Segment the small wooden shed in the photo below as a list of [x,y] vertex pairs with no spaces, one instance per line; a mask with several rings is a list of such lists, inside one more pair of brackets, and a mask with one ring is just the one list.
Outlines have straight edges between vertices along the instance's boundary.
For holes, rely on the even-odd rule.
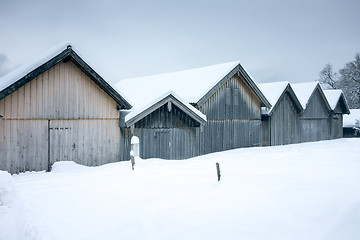
[[203,95],[198,100],[193,103],[199,110],[207,116],[207,121],[202,132],[200,134],[200,154],[204,154],[232,149],[246,147],[262,146],[261,107],[271,107],[271,105],[255,83],[243,68],[240,63],[236,62],[228,71],[224,73],[222,78],[218,81]]
[[331,111],[329,116],[330,138],[331,139],[342,138],[343,136],[343,115],[346,114],[350,114],[350,111],[347,102],[343,93],[342,90],[338,89],[334,90],[323,90],[324,93],[331,108]]
[[300,117],[303,109],[289,82],[272,82],[270,83],[258,84],[259,88],[270,102],[272,106],[271,108],[262,108],[262,132],[263,140],[262,145],[265,146],[298,143],[300,138]]
[[[242,147],[261,146],[261,107],[270,107],[270,104],[238,61],[228,63],[171,73],[156,75],[152,76],[121,80],[116,86],[122,89],[129,98],[135,107],[140,104],[134,102],[140,101],[150,102],[167,92],[174,92],[184,100],[182,102],[189,103],[206,116],[207,120],[203,127],[197,128],[196,138],[197,154],[203,154]],[[140,137],[140,146],[151,148],[153,141],[145,141]],[[166,140],[161,147],[165,148],[170,143]],[[186,158],[180,154],[175,159]]]
[[16,173],[26,171],[49,170],[55,161],[71,160],[84,165],[93,166],[121,160],[121,154],[123,150],[120,145],[119,109],[130,109],[131,105],[107,82],[90,67],[74,50],[70,44],[66,43],[58,46],[19,68],[0,79],[0,113],[3,117],[0,121],[0,170],[5,170],[11,173]]
[[331,108],[325,96],[323,91],[320,86],[317,82],[307,82],[303,83],[290,84],[292,87],[302,106],[304,110],[300,117],[300,137],[299,142],[304,142],[317,141],[331,139],[329,117],[331,112]]
[[[134,108],[131,112],[122,111],[121,114],[125,116],[121,120],[121,126],[126,127],[121,129],[125,132],[131,131],[131,136],[134,135],[140,139],[140,157],[144,159],[151,158],[174,159],[183,159],[193,157],[199,155],[199,145],[197,140],[200,127],[206,123],[206,116],[189,104],[185,102],[173,92],[166,94],[153,102],[146,106]],[[130,152],[129,142],[126,145]],[[130,139],[128,132],[127,134],[127,141]]]

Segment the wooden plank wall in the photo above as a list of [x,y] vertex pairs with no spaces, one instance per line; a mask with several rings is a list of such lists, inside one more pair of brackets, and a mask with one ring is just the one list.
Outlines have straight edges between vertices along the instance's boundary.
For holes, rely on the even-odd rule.
[[82,119],[78,120],[50,120],[50,160],[51,164],[57,161],[73,161],[80,164],[88,166],[96,166],[120,160],[120,132],[117,119],[110,120],[96,119]]
[[330,137],[330,139],[335,139],[344,137],[343,136],[343,115],[339,113],[331,113],[329,117]]
[[[120,144],[112,142],[120,142],[119,112],[116,108],[118,104],[71,62],[61,62],[28,83],[24,86],[0,101],[0,115],[5,116],[0,122],[0,133],[1,149],[0,170],[7,170],[12,173],[27,170],[42,170],[47,169],[48,157],[48,119],[53,124],[59,123],[59,127],[71,126],[71,132],[62,136],[55,134],[55,130],[50,131],[54,138],[70,137],[77,147],[83,146],[83,150],[77,149],[75,155],[88,152],[85,159],[74,158],[71,159],[86,165],[102,164],[107,162],[120,160]],[[59,148],[68,149],[66,141],[59,140],[57,144]],[[56,124],[51,126],[57,128]],[[105,133],[110,135],[105,137]],[[79,137],[83,135],[83,140]],[[53,149],[57,148],[54,144]],[[58,122],[52,120],[60,120]],[[87,144],[90,140],[91,144]]]
[[207,122],[200,134],[200,154],[204,154],[236,148],[256,146],[261,146],[262,139],[261,134],[261,120],[260,101],[245,81],[245,80],[237,76],[233,76],[217,91],[199,107],[199,110],[207,116]]
[[174,159],[184,159],[196,156],[198,155],[198,150],[196,142],[196,128],[192,127],[193,128],[141,128],[135,129],[135,135],[139,137],[140,141],[140,157],[144,159],[151,158]]
[[199,123],[191,118],[174,104],[172,104],[171,111],[168,110],[167,104],[165,104],[136,123],[135,124],[134,134],[140,139],[140,155],[143,159],[150,158],[177,159],[183,159],[193,157],[198,155],[198,144],[196,136],[196,131],[199,127]]
[[330,139],[331,134],[331,128],[329,120],[329,111],[326,109],[324,100],[321,96],[319,90],[316,90],[306,106],[306,108],[300,118],[300,142],[304,142],[317,141],[323,140]]
[[0,121],[0,170],[8,171],[11,173],[15,173],[32,170],[45,170],[48,166],[48,146],[47,142],[48,134],[48,120],[21,120],[13,119],[15,120],[4,119]]
[[282,99],[281,98],[276,107],[273,111],[271,117],[269,127],[270,125],[270,145],[282,145],[294,143],[298,143],[300,138],[299,128],[300,126],[299,120],[299,116],[296,111],[288,94],[286,93]]

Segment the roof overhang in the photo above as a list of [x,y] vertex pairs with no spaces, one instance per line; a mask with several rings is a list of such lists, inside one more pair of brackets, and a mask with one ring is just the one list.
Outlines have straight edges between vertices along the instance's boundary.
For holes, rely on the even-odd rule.
[[169,93],[169,94],[162,98],[158,101],[155,101],[154,103],[147,106],[136,108],[130,112],[130,113],[125,116],[125,122],[127,127],[130,127],[165,104],[171,103],[178,107],[178,108],[184,112],[195,121],[199,123],[200,125],[204,125],[206,122],[206,116],[194,107],[189,104],[185,102],[180,100],[174,93]]
[[263,94],[260,90],[255,83],[240,64],[239,64],[234,68],[222,79],[214,86],[203,96],[201,98],[196,104],[199,106],[201,105],[211,96],[227,81],[235,75],[242,76],[245,81],[254,92],[259,99],[261,103],[261,107],[264,107],[271,108],[271,104],[270,103]]
[[120,105],[120,109],[130,109],[132,106],[109,84],[87,64],[72,48],[70,44],[66,48],[56,55],[49,60],[43,63],[31,70],[23,76],[14,79],[13,83],[4,89],[0,91],[0,101],[4,98],[17,90],[52,67],[58,63],[62,61],[71,61],[78,67],[91,79],[102,89]]

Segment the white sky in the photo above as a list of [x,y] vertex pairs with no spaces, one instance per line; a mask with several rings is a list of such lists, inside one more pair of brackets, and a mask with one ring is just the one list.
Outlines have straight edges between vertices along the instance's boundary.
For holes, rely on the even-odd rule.
[[192,0],[172,1],[168,0],[128,1],[121,0],[115,1],[98,0],[80,1],[71,0],[55,1],[34,0],[30,1],[0,0],[0,76],[17,66],[28,61],[63,41],[71,41],[89,63],[93,67],[107,80],[113,82],[126,78],[169,72],[210,65],[239,60],[256,82],[283,81],[297,82],[312,81],[318,78],[318,74],[326,63],[331,63],[336,70],[354,59],[355,52],[360,52],[360,33],[359,29],[360,17],[360,1],[356,0],[305,0],[301,1],[281,0],[272,1]]

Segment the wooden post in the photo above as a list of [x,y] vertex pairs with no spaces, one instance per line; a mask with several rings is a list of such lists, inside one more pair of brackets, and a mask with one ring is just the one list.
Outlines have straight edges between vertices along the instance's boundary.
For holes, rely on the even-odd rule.
[[132,150],[131,149],[130,154],[131,160],[132,170],[134,170],[135,160],[134,151]]
[[218,181],[220,181],[221,176],[219,163],[218,162],[216,163],[217,175]]

